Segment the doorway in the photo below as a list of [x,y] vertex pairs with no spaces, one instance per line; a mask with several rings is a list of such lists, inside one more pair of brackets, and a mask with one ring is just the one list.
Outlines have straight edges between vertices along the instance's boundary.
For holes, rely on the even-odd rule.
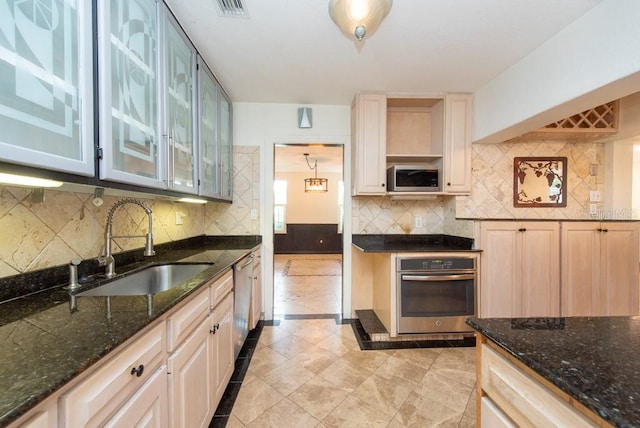
[[323,144],[277,144],[274,149],[274,183],[273,242],[274,246],[273,281],[273,313],[275,318],[297,316],[340,315],[342,311],[343,269],[342,259],[343,247],[344,194],[343,171],[343,146]]

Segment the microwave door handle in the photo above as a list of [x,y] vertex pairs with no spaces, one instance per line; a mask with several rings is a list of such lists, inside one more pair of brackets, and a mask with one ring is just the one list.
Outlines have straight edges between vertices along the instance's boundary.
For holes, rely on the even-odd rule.
[[401,279],[404,281],[417,281],[426,282],[449,281],[471,280],[475,279],[475,274],[455,274],[453,275],[401,275]]

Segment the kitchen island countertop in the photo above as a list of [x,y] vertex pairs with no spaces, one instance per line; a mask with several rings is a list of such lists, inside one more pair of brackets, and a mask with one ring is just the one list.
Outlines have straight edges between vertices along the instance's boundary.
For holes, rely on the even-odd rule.
[[359,234],[352,235],[352,245],[364,252],[379,253],[418,252],[447,252],[470,251],[480,251],[473,248],[473,239],[469,238],[441,234],[407,235],[394,234],[390,235],[377,234],[373,235]]
[[225,239],[221,237],[204,237],[192,240],[185,246],[170,245],[164,252],[161,245],[156,256],[149,261],[132,263],[128,266],[123,265],[118,268],[119,273],[133,268],[140,269],[146,265],[170,262],[203,263],[213,263],[211,267],[176,287],[152,296],[152,310],[149,310],[147,296],[113,296],[107,305],[107,297],[76,297],[76,307],[72,308],[70,294],[61,284],[53,284],[48,288],[0,303],[0,412],[0,426],[8,425],[112,351],[190,295],[202,285],[226,272],[234,264],[260,244],[260,238],[251,236],[244,239]]
[[620,427],[640,427],[640,317],[576,317],[574,318],[468,319],[467,323],[489,340],[549,382],[612,425]]

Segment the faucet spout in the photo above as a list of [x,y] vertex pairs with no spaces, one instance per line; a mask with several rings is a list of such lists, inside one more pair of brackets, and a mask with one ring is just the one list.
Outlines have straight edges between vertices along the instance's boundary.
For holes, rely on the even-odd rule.
[[[112,252],[112,240],[115,238],[128,238],[143,237],[147,240],[145,241],[144,256],[150,257],[156,254],[153,248],[152,215],[152,210],[143,203],[135,199],[127,198],[118,201],[111,207],[108,213],[104,237],[104,253],[98,259],[101,266],[105,266],[105,277],[110,278],[115,275],[115,261]],[[130,235],[114,236],[112,232],[113,216],[117,209],[126,204],[132,204],[140,206],[145,212],[148,218],[148,232],[144,235]]]

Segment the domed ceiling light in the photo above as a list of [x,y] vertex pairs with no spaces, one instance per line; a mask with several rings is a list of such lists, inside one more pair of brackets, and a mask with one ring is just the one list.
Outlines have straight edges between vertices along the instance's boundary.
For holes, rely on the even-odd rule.
[[358,41],[362,41],[365,36],[371,36],[377,29],[384,18],[389,12],[392,6],[393,0],[329,0],[329,13],[332,19],[346,36],[349,38],[355,37]]

